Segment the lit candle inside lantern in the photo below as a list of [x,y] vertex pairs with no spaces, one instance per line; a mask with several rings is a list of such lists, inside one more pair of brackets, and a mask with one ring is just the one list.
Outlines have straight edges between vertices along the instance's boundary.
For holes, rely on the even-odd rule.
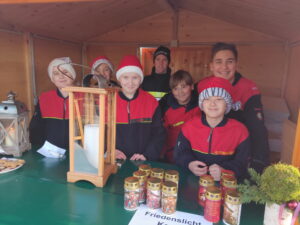
[[85,155],[86,155],[88,160],[93,167],[98,168],[99,148],[99,125],[97,124],[86,124],[84,127],[84,143]]
[[7,131],[7,136],[5,138],[5,145],[8,146],[14,146],[14,141],[16,141],[16,132],[14,128],[12,127],[10,127]]

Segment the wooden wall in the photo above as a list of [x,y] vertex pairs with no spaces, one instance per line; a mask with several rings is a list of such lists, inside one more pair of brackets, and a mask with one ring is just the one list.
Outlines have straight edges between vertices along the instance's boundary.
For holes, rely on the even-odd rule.
[[[239,52],[239,70],[247,77],[253,80],[257,83],[263,94],[278,97],[282,95],[282,84],[285,76],[286,56],[284,45],[282,40],[278,38],[238,26],[219,20],[185,10],[180,10],[178,17],[178,31],[177,40],[180,47],[189,47],[185,55],[182,49],[178,50],[183,57],[173,56],[171,66],[174,68],[189,68],[190,72],[194,75],[194,79],[198,80],[206,74],[199,74],[199,71],[207,71],[204,69],[200,70],[195,67],[190,68],[183,64],[194,64],[193,57],[189,58],[190,53],[188,53],[190,48],[204,48],[211,47],[212,43],[220,41],[233,42],[237,44]],[[88,58],[92,55],[108,55],[116,64],[122,55],[135,53],[138,47],[146,47],[157,46],[161,44],[169,45],[173,38],[172,13],[164,12],[125,26],[90,40],[87,51]],[[199,64],[207,65],[207,62],[199,62]],[[209,56],[200,57],[206,60]],[[102,45],[102,47],[94,45],[96,43]],[[115,45],[120,45],[117,47],[111,47]]]
[[3,31],[0,31],[0,56],[1,80],[0,97],[0,101],[5,100],[9,91],[14,91],[17,95],[17,100],[21,101],[27,105],[31,105],[29,97],[31,91],[28,85],[29,81],[26,72],[26,61],[25,48],[26,42],[23,35],[21,34]]
[[300,90],[299,86],[300,82],[300,46],[298,43],[298,45],[290,47],[290,61],[288,70],[288,74],[286,83],[286,87],[284,96],[287,101],[289,109],[291,113],[291,119],[294,123],[295,122],[297,121],[299,106],[300,108]]

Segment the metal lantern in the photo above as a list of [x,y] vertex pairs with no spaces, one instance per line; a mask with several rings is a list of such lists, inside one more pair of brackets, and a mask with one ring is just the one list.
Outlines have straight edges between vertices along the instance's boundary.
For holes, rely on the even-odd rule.
[[0,153],[10,155],[17,156],[17,157],[21,156],[23,152],[31,148],[31,145],[29,141],[28,122],[28,112],[25,105],[15,100],[15,95],[13,92],[9,92],[7,100],[0,102]]
[[70,169],[67,175],[68,182],[75,182],[81,180],[89,181],[98,187],[103,187],[105,184],[109,176],[117,171],[117,167],[115,161],[116,111],[116,97],[117,89],[113,88],[109,88],[105,89],[99,88],[73,87],[68,87],[63,90],[69,92],[69,121]]

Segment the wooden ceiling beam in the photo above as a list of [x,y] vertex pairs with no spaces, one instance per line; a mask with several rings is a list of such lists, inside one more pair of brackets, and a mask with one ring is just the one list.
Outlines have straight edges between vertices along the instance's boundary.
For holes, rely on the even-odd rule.
[[35,4],[40,3],[62,3],[79,2],[92,2],[109,1],[107,0],[0,0],[0,4],[26,4],[33,3]]

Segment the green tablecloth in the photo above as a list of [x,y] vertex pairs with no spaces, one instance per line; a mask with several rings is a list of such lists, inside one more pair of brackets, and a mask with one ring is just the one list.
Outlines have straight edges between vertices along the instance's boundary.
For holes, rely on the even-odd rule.
[[[69,162],[68,159],[55,159],[45,158],[34,151],[29,151],[24,154],[22,158],[26,159],[26,164],[21,168],[15,171],[4,174],[0,174],[0,225],[61,225],[84,225],[88,224],[95,225],[127,225],[134,213],[124,210],[123,205],[123,186],[124,178],[132,175],[133,171],[137,170],[138,165],[134,162],[126,161],[118,171],[117,174],[112,175],[104,188],[98,188],[87,182],[82,181],[75,183],[69,183],[65,180]],[[193,175],[189,172],[181,169],[173,165],[155,162],[145,162],[154,167],[158,167],[166,169],[177,169],[180,173],[180,179],[177,209],[181,211],[203,215],[203,209],[197,204],[198,178]],[[242,207],[241,225],[261,225],[263,222],[263,206],[253,204],[249,204]]]

